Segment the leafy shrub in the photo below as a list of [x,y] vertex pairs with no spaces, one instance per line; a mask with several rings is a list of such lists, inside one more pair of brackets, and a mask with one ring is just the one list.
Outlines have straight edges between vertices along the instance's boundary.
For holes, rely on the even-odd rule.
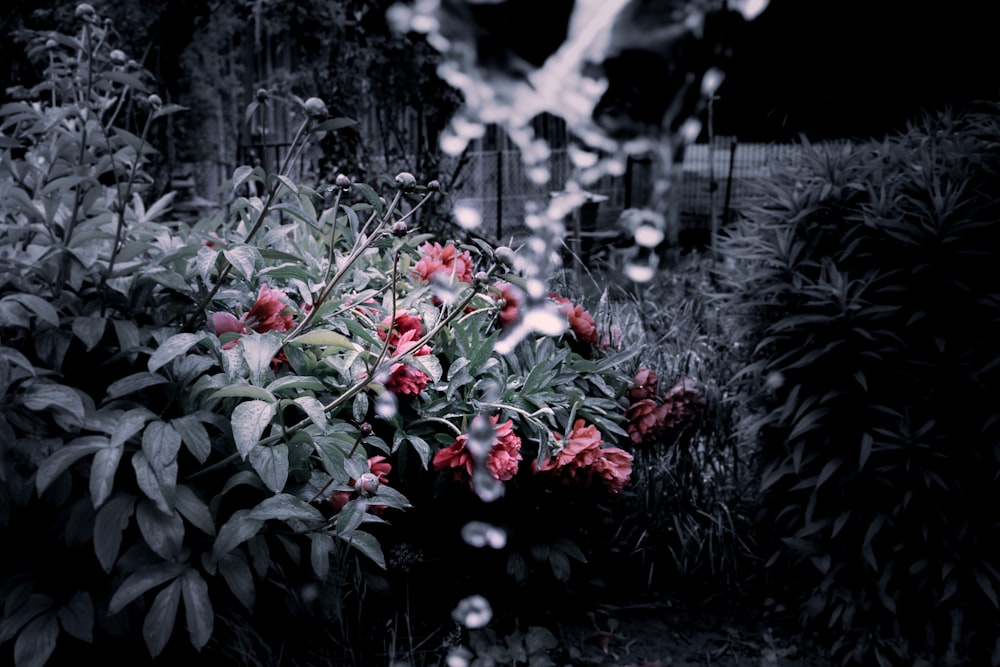
[[999,515],[990,499],[996,488],[998,460],[996,407],[1000,385],[995,347],[998,331],[998,281],[993,262],[997,213],[999,116],[992,106],[928,118],[886,141],[833,151],[807,150],[802,168],[776,174],[751,208],[722,241],[729,290],[721,303],[740,313],[753,361],[745,370],[747,400],[758,409],[742,423],[743,438],[759,442],[765,525],[775,578],[787,582],[805,622],[830,634],[844,663],[879,664],[1000,664],[996,527]]
[[[291,630],[274,618],[303,613],[341,621],[346,641],[354,639],[345,608],[376,586],[394,524],[419,502],[430,508],[429,520],[413,529],[428,534],[447,498],[461,500],[454,531],[473,547],[508,538],[507,569],[521,579],[538,565],[562,582],[586,555],[573,538],[585,533],[581,499],[597,507],[630,480],[632,456],[613,443],[624,438],[622,355],[600,349],[598,327],[586,308],[521,277],[516,252],[434,240],[414,228],[417,212],[440,188],[403,172],[372,186],[341,175],[324,188],[293,182],[287,173],[299,150],[352,122],[329,117],[322,99],[289,99],[302,125],[277,172],[241,165],[230,180],[235,199],[226,212],[191,226],[169,220],[170,195],[148,204],[146,130],[166,114],[178,111],[148,92],[148,76],[111,45],[112,34],[89,5],[79,5],[80,34],[43,33],[31,41],[30,52],[48,64],[46,81],[0,109],[0,403],[0,533],[7,548],[1,576],[0,643],[9,644],[17,667],[72,657],[87,643],[141,660],[143,652],[170,660],[190,659],[193,649],[225,656],[234,646],[265,645]],[[468,523],[473,513],[501,495],[520,522],[503,528]],[[576,528],[538,533],[529,509],[547,505],[576,518]],[[140,136],[119,125],[125,109],[146,115]],[[182,608],[189,642],[177,640],[175,629]],[[503,339],[511,353],[494,350]]]

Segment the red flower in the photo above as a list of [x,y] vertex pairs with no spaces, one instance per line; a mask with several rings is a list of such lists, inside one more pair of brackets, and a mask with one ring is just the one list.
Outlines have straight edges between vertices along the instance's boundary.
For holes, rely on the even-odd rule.
[[293,328],[295,324],[292,315],[282,315],[282,311],[286,310],[287,305],[282,299],[283,295],[280,291],[271,289],[267,284],[263,284],[260,289],[257,300],[243,319],[246,326],[258,333],[265,333],[271,331],[285,332]]
[[[402,362],[398,362],[391,365],[389,376],[385,383],[386,388],[399,394],[417,395],[426,387],[430,380],[426,374],[413,366]],[[432,348],[425,345],[417,350],[413,350],[421,333],[416,329],[410,329],[399,337],[394,347],[394,354],[397,356],[410,353],[414,356],[425,356],[432,354]]]
[[[216,335],[220,336],[225,333],[235,333],[243,335],[248,332],[242,320],[238,319],[233,315],[227,312],[217,312],[210,315],[210,324]],[[232,340],[222,346],[222,349],[229,349],[238,344],[238,340]]]
[[[379,455],[368,458],[369,471],[376,476],[379,484],[388,484],[388,476],[391,472],[392,468],[391,464],[387,462],[384,456]],[[329,499],[329,503],[333,508],[335,512],[339,512],[351,499],[353,491],[340,490],[334,492]],[[376,513],[379,513],[386,508],[380,505],[370,505],[369,509]],[[347,485],[353,488],[356,486],[356,480],[350,477]]]
[[[389,339],[390,345],[394,347],[398,346],[401,336],[412,331],[416,332],[414,337],[418,338],[423,335],[423,330],[422,323],[419,317],[410,314],[406,312],[401,312],[396,315],[394,324],[391,328],[392,334]],[[381,326],[378,330],[379,337],[384,341],[390,328],[390,316],[386,316],[381,322]]]
[[519,311],[523,295],[522,291],[516,286],[505,281],[498,281],[492,286],[500,293],[499,298],[503,300],[504,304],[501,308],[499,314],[499,320],[502,327],[510,326],[518,320],[520,316]]
[[669,428],[677,427],[694,421],[700,416],[706,404],[706,400],[694,379],[682,375],[675,384],[664,396],[664,404],[668,406],[665,416],[665,425]]
[[456,276],[459,281],[471,284],[473,280],[472,272],[473,262],[470,253],[466,251],[459,251],[452,243],[443,247],[437,242],[433,243],[427,242],[418,248],[423,255],[413,268],[414,273],[422,280],[429,281],[434,274],[441,272]]
[[[596,477],[613,493],[618,493],[630,477],[632,468],[632,455],[616,447],[602,447],[603,442],[599,430],[593,425],[588,425],[581,419],[577,419],[566,439],[548,459],[534,462],[535,472],[553,472],[559,475],[565,483],[578,482],[590,486]],[[557,441],[561,441],[559,434],[554,434]]]
[[640,367],[634,376],[633,385],[628,392],[628,397],[635,401],[655,398],[657,392],[659,379],[656,373],[650,369],[645,367]]
[[[515,475],[522,457],[520,452],[521,440],[513,431],[513,422],[509,419],[502,424],[497,425],[499,414],[490,418],[495,427],[495,441],[487,458],[486,465],[493,477],[500,481],[507,481]],[[451,469],[458,476],[472,476],[473,466],[472,455],[467,448],[468,434],[459,435],[452,445],[437,452],[433,460],[434,470]]]
[[669,407],[651,398],[643,398],[629,406],[625,412],[626,424],[626,430],[633,443],[637,445],[654,442],[663,435],[666,426],[665,419]]
[[591,314],[580,305],[573,304],[568,298],[562,297],[554,293],[550,293],[550,297],[560,304],[560,311],[567,319],[570,327],[579,342],[597,344],[597,330],[595,321]]

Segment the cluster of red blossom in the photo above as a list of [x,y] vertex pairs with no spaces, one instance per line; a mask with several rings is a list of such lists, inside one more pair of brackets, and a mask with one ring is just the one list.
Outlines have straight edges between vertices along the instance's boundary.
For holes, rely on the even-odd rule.
[[[285,312],[290,306],[283,299],[285,295],[280,291],[271,289],[267,284],[263,284],[259,290],[257,300],[246,314],[241,318],[237,318],[229,312],[217,312],[212,314],[210,318],[212,328],[217,335],[227,333],[248,334],[251,330],[261,334],[271,331],[285,332],[291,330],[295,324],[293,317]],[[223,349],[230,349],[238,343],[238,338],[223,345]]]
[[[397,356],[409,353],[415,357],[432,355],[432,348],[426,345],[416,348],[417,344],[423,335],[423,325],[418,317],[405,311],[396,315],[394,323],[390,323],[391,315],[383,319],[378,333],[383,342],[388,335],[390,355]],[[409,364],[397,362],[390,367],[389,377],[385,381],[386,388],[394,393],[408,395],[417,395],[426,387],[430,379],[424,372]]]
[[659,379],[654,371],[644,367],[639,369],[634,377],[634,384],[627,394],[633,402],[626,410],[626,430],[635,445],[651,444],[656,442],[668,433],[694,422],[701,414],[705,406],[705,398],[694,380],[686,376],[680,377],[673,386],[663,397],[662,401],[657,399]]
[[[613,493],[619,493],[631,477],[633,455],[617,447],[605,446],[596,426],[587,424],[582,420],[576,420],[565,441],[559,434],[554,434],[557,444],[549,457],[532,461],[532,469],[535,474],[549,474],[563,483],[587,487],[600,485]],[[486,467],[497,480],[506,481],[516,475],[521,457],[521,439],[514,433],[512,419],[497,425],[498,415],[490,418],[495,428],[495,441],[486,459]],[[470,479],[473,471],[473,457],[467,446],[469,434],[462,434],[448,447],[438,451],[433,458],[433,467],[437,470],[451,470],[457,479]]]

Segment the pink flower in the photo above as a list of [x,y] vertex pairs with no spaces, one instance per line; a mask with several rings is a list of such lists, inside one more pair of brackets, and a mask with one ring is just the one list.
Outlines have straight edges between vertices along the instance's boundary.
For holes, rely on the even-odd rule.
[[[415,331],[415,337],[418,338],[423,335],[423,328],[420,318],[406,312],[401,312],[396,315],[391,334],[389,338],[391,346],[395,347],[398,346],[401,336],[411,331]],[[390,316],[386,316],[381,322],[381,326],[378,330],[379,337],[384,341],[390,328]]]
[[640,367],[635,374],[633,381],[633,385],[628,392],[628,396],[635,401],[639,401],[645,399],[655,398],[657,392],[659,379],[656,373],[650,369],[645,367]]
[[[389,376],[385,383],[386,388],[398,394],[417,395],[426,387],[430,380],[429,376],[422,371],[409,364],[397,362],[390,367]],[[393,355],[398,356],[410,353],[415,357],[428,355],[432,354],[432,348],[426,345],[414,351],[421,333],[418,329],[411,328],[399,337],[393,348]]]
[[[564,483],[577,482],[589,487],[597,479],[612,493],[619,493],[630,477],[632,469],[632,455],[616,447],[602,447],[603,442],[599,430],[593,425],[588,425],[581,419],[577,419],[566,439],[549,458],[542,461],[536,460],[533,466],[536,472],[552,472],[561,477]],[[559,434],[554,434],[557,441],[561,441]]]
[[705,408],[706,400],[695,380],[686,376],[681,376],[674,385],[664,396],[664,404],[668,407],[664,419],[667,428],[675,428],[696,421]]
[[614,325],[610,332],[606,332],[602,335],[600,347],[603,351],[613,347],[616,350],[620,351],[622,348],[622,332],[619,326]]
[[[490,418],[495,427],[495,441],[487,458],[486,465],[493,477],[500,481],[507,481],[515,475],[522,457],[520,452],[521,440],[513,431],[513,422],[509,419],[502,424],[497,425],[499,414]],[[433,464],[435,470],[449,469],[454,471],[457,476],[466,476],[471,477],[473,469],[472,453],[467,450],[468,433],[458,436],[452,445],[437,452],[434,457]]]
[[501,308],[499,314],[499,321],[502,327],[506,327],[515,323],[520,318],[519,309],[522,301],[523,293],[518,287],[505,281],[497,281],[492,287],[499,292],[499,298],[503,300],[504,304]]
[[466,251],[459,251],[452,243],[442,247],[438,242],[432,243],[428,242],[423,244],[419,249],[422,254],[421,259],[413,266],[413,271],[421,280],[430,281],[434,274],[441,272],[456,276],[459,281],[471,284],[473,280],[472,272],[473,262],[470,253]]
[[664,434],[665,427],[665,420],[668,407],[652,398],[643,398],[630,405],[625,412],[626,423],[625,428],[632,442],[637,445],[653,443]]
[[291,315],[281,315],[288,305],[281,299],[285,295],[277,290],[272,290],[267,284],[263,284],[259,291],[257,300],[244,317],[245,325],[258,333],[265,333],[271,331],[285,332],[293,328],[296,323]]
[[548,295],[560,305],[560,312],[567,318],[570,327],[579,342],[597,344],[597,330],[595,321],[591,314],[580,305],[573,304],[568,298],[562,297],[554,293]]
[[[227,312],[217,312],[211,314],[210,319],[211,328],[217,336],[227,333],[236,333],[242,335],[248,332],[242,320]],[[239,343],[237,339],[224,344],[221,349],[230,349]]]

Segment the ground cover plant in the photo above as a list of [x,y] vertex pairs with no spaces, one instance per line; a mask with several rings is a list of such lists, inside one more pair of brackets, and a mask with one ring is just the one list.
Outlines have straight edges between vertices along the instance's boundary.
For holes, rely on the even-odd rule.
[[730,290],[721,302],[743,318],[739,333],[754,356],[744,371],[751,408],[741,426],[743,437],[759,442],[764,512],[760,525],[776,588],[785,588],[804,625],[823,632],[844,664],[999,664],[996,525],[995,494],[998,464],[996,405],[998,382],[996,354],[998,282],[994,267],[999,115],[991,104],[966,111],[925,117],[897,136],[840,150],[812,150],[801,168],[788,170],[765,182],[758,204],[746,212],[721,245],[727,268],[720,273]]
[[[162,104],[148,75],[114,45],[113,32],[91,6],[80,4],[76,34],[45,32],[31,36],[29,54],[46,64],[46,81],[1,107],[3,216],[0,231],[0,414],[3,541],[20,546],[4,553],[0,645],[18,667],[108,656],[132,660],[228,659],[269,661],[295,633],[292,617],[343,627],[342,640],[366,640],[350,613],[385,581],[387,551],[399,561],[406,545],[390,530],[423,502],[433,520],[412,529],[424,546],[429,525],[452,525],[467,547],[501,548],[509,578],[568,581],[575,563],[585,563],[586,507],[598,510],[628,484],[633,466],[623,422],[630,356],[599,342],[605,334],[585,306],[523,274],[519,251],[433,238],[419,231],[421,208],[441,187],[402,172],[374,184],[356,183],[343,174],[314,185],[292,181],[288,168],[305,145],[352,123],[330,116],[320,98],[285,100],[300,127],[286,159],[273,173],[251,165],[235,169],[228,210],[192,225],[170,219],[171,193],[155,199],[145,169],[157,154],[146,140],[151,126],[183,108]],[[475,628],[493,613],[471,568],[464,600],[452,597],[462,586],[441,590],[449,617]],[[523,511],[521,525],[505,525],[503,506],[551,510],[554,521],[573,516],[576,523],[537,535]],[[473,509],[493,506],[496,525]]]

